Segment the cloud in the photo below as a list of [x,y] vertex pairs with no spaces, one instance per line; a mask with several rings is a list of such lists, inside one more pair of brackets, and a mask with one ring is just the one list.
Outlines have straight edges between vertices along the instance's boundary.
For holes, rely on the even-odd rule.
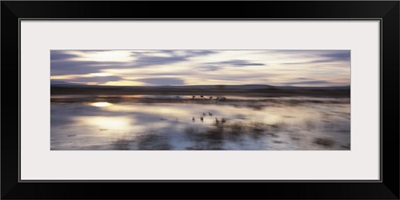
[[218,53],[218,51],[208,50],[186,50],[186,51],[188,54],[188,56],[193,57],[208,55]]
[[[132,51],[131,54],[135,59],[133,62],[127,62],[123,63],[119,62],[97,62],[96,60],[90,61],[79,61],[69,60],[72,58],[77,58],[79,56],[68,53],[68,51],[60,50],[51,50],[51,76],[62,75],[79,74],[98,73],[105,69],[117,69],[136,68],[140,68],[157,65],[164,65],[168,68],[168,64],[187,61],[192,57],[202,56],[211,54],[217,52],[209,50],[159,50],[137,51],[139,52]],[[106,50],[83,50],[79,52],[88,52],[92,53],[97,52],[103,52]],[[157,54],[160,55],[161,54],[166,56],[152,56]]]
[[221,68],[222,67],[217,66],[213,66],[209,65],[211,66],[203,66],[199,67],[199,70],[204,71],[215,71]]
[[[207,50],[161,50],[157,51],[151,51],[134,53],[133,55],[135,56],[136,60],[133,67],[143,67],[155,65],[164,65],[169,64],[186,61],[193,57],[202,56],[211,54],[216,53],[215,51]],[[159,54],[166,55],[164,56],[151,56],[155,54],[155,55]]]
[[51,80],[51,84],[72,84],[76,83],[83,84],[90,82],[94,82],[100,84],[105,83],[111,81],[117,81],[122,80],[122,78],[118,76],[98,76],[94,77],[77,77],[72,79],[64,80]]
[[[114,50],[51,50],[51,76],[60,76],[77,75],[75,79],[61,80],[81,83],[90,82],[101,84],[102,83],[124,81],[140,81],[147,85],[172,85],[216,83],[225,82],[230,83],[263,83],[267,84],[275,81],[280,83],[295,84],[334,84],[333,78],[337,79],[349,76],[350,62],[350,50],[284,50],[242,51],[226,52],[222,50],[123,50],[124,60],[113,59],[112,52],[94,56],[94,52],[105,52]],[[92,73],[108,73],[116,76],[100,77],[87,77]],[[321,80],[308,79],[300,77],[314,77]],[[261,66],[273,66],[264,70],[256,70],[265,68]],[[344,66],[338,72],[337,66]],[[320,65],[312,64],[309,63],[320,63]],[[58,81],[63,77],[57,77]],[[292,78],[299,77],[297,80]]]
[[[281,64],[285,64],[289,65],[294,64],[306,64],[325,63],[346,62],[350,62],[350,57],[351,51],[349,50],[328,50],[324,51],[320,51],[314,52],[315,51],[308,52],[307,51],[303,52],[293,51],[292,54],[296,52],[302,55],[306,58],[312,58],[314,59],[310,61],[298,62],[286,62]],[[306,53],[310,54],[306,56]]]
[[132,50],[131,52],[132,56],[152,55],[157,54],[164,54],[164,55],[172,57],[173,56],[178,56],[191,57],[202,56],[211,54],[218,53],[218,51],[210,50]]
[[173,57],[165,57],[147,56],[143,56],[138,58],[137,59],[134,66],[138,67],[142,67],[154,65],[162,65],[174,63],[179,62],[185,61],[188,59],[185,57],[178,57],[180,56]]
[[168,54],[171,56],[177,56],[190,57],[194,57],[207,55],[217,53],[217,51],[209,50],[158,50],[160,51],[155,51],[153,52],[158,52]]
[[343,50],[339,51],[329,51],[326,53],[322,53],[323,56],[329,58],[333,60],[340,60],[349,61],[350,59],[351,54],[350,50]]
[[77,61],[61,60],[63,59],[57,60],[52,60],[51,65],[51,75],[53,76],[60,75],[81,74],[98,73],[105,69],[119,69],[140,68],[155,65],[164,65],[171,64],[177,62],[185,61],[185,58],[175,57],[156,57],[144,56],[139,58],[133,63],[109,62],[84,61]]
[[51,85],[56,84],[54,85],[59,85],[72,84],[72,83],[66,81],[58,80],[51,80]]
[[75,55],[71,54],[64,52],[66,51],[55,50],[51,50],[50,54],[51,56],[51,61],[64,60],[69,60],[67,59],[78,57]]
[[231,60],[229,61],[216,62],[208,63],[206,64],[217,65],[224,65],[241,66],[265,66],[265,64],[261,63],[257,63],[251,62],[244,60]]
[[320,55],[324,58],[322,59],[313,61],[313,63],[331,62],[339,62],[343,61],[348,62],[350,61],[350,51],[339,51],[337,52],[322,53],[324,54]]
[[289,82],[284,83],[287,85],[320,85],[331,84],[333,83],[329,81],[317,80],[309,80],[305,81],[301,81]]
[[185,83],[183,79],[179,78],[146,78],[142,79],[137,79],[134,81],[138,81],[146,83],[152,85],[184,85]]
[[117,81],[122,80],[122,78],[118,76],[97,76],[93,77],[81,77],[73,79],[70,79],[71,82],[88,82],[105,83],[111,81]]
[[51,76],[62,75],[80,74],[99,73],[102,69],[119,68],[125,68],[123,67],[122,67],[120,62],[106,62],[84,61],[65,61],[62,60],[58,61],[52,61],[51,64]]

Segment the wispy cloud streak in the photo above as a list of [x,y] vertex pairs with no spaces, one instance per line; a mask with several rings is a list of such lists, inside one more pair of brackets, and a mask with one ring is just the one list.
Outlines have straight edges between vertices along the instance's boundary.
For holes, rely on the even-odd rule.
[[219,50],[51,50],[51,79],[61,83],[97,84],[102,85],[175,85],[236,84],[265,84],[274,85],[329,86],[346,85],[350,84],[350,74],[351,52],[346,50]]

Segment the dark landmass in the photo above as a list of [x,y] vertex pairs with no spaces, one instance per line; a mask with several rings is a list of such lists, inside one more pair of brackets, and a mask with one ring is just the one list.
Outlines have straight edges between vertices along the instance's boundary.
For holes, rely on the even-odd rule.
[[350,86],[328,87],[300,87],[282,86],[260,85],[210,85],[188,86],[98,86],[76,85],[57,85],[53,84],[51,87],[51,95],[205,95],[222,96],[226,95],[243,96],[266,97],[304,96],[319,97],[350,97]]

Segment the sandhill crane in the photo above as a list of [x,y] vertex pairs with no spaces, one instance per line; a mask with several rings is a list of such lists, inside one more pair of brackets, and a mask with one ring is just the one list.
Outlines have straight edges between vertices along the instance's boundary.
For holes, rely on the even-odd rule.
[[200,119],[203,123],[203,117],[200,117]]
[[193,94],[192,99],[195,99],[196,96],[194,95]]
[[226,121],[223,117],[221,120],[221,123],[225,123]]
[[202,113],[204,117],[205,115],[206,117],[206,113]]
[[216,123],[218,126],[219,122],[219,121],[217,117],[214,119],[216,119]]
[[193,123],[195,120],[195,118],[193,116],[192,119]]
[[208,112],[209,116],[210,116],[214,115],[210,112]]
[[217,97],[216,99],[217,103],[219,101],[225,101],[226,99],[226,97]]

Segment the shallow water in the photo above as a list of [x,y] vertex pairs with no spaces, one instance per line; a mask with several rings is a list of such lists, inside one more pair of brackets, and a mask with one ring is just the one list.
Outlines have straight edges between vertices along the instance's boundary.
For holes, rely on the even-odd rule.
[[[166,96],[166,98],[187,99],[187,101],[156,101],[159,97],[129,96],[128,100],[121,100],[117,102],[107,101],[107,99],[76,102],[68,102],[56,101],[51,103],[51,150],[58,150],[350,150],[350,100],[346,98],[339,99],[295,97],[286,98],[228,97],[228,101],[197,101],[185,96]],[[152,98],[148,103],[142,98]],[[137,98],[143,101],[131,101]],[[62,99],[68,97],[57,97]]]

